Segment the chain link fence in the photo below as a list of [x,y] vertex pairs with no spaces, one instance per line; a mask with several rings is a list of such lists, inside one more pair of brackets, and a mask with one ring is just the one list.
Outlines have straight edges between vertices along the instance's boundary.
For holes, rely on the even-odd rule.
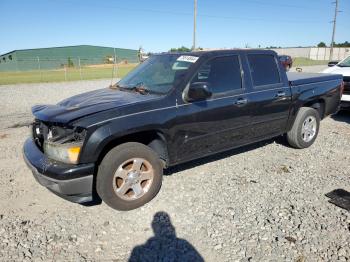
[[130,62],[127,60],[119,60],[112,57],[107,57],[103,59],[99,58],[91,58],[69,57],[65,59],[62,58],[58,59],[34,57],[33,58],[19,59],[13,63],[13,69],[9,71],[0,72],[0,84],[32,83],[37,82],[47,82],[70,81],[97,79],[116,79],[124,76],[135,67],[139,64],[134,61]]

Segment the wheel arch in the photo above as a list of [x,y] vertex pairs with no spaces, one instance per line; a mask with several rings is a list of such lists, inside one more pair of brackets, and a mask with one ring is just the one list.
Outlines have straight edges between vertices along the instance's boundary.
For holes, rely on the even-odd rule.
[[301,106],[304,107],[308,107],[313,108],[318,111],[321,121],[325,116],[325,101],[322,99],[319,99],[315,100],[309,101],[303,105]]
[[156,130],[148,130],[132,133],[119,137],[108,140],[100,150],[97,160],[97,165],[99,165],[106,154],[113,148],[121,144],[129,142],[135,142],[143,144],[150,147],[158,154],[163,163],[163,167],[167,167],[169,163],[169,157],[166,137],[162,131]]
[[290,115],[289,119],[289,123],[287,127],[288,132],[292,127],[301,108],[303,107],[307,107],[315,109],[319,114],[321,120],[324,119],[325,115],[326,104],[324,99],[314,99],[316,100],[303,101],[296,104],[293,108]]

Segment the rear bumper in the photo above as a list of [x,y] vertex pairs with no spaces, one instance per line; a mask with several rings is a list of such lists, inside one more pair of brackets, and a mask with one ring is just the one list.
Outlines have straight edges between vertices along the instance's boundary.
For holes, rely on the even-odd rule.
[[47,188],[57,195],[69,201],[77,203],[83,203],[93,201],[93,182],[94,164],[69,165],[50,160],[42,153],[31,138],[26,140],[23,149],[24,160],[30,169],[31,169],[34,176],[38,183]]
[[343,94],[341,100],[341,109],[350,109],[350,94]]

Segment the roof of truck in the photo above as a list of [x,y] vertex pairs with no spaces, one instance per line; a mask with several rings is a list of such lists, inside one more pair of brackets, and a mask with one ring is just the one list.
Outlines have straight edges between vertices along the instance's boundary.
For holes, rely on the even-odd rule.
[[160,53],[160,55],[165,54],[183,55],[194,56],[201,56],[205,54],[227,54],[240,52],[241,53],[265,53],[276,54],[276,52],[272,50],[264,49],[217,49],[215,50],[199,50],[188,52],[168,52]]

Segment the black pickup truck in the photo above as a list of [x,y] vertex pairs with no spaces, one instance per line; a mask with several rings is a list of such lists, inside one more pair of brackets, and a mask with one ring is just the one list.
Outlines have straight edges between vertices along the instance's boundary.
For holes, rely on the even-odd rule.
[[82,94],[69,98],[55,105],[39,105],[32,108],[35,119],[32,126],[32,135],[24,143],[24,157],[38,182],[53,192],[68,200],[79,203],[91,201],[96,197],[100,198],[111,207],[120,210],[129,210],[139,207],[154,198],[161,186],[163,169],[181,163],[252,143],[285,134],[291,146],[299,149],[311,146],[317,137],[321,120],[327,116],[336,113],[339,107],[343,84],[341,75],[286,73],[275,52],[266,50],[221,50],[185,53],[166,53],[152,56],[113,86]]

